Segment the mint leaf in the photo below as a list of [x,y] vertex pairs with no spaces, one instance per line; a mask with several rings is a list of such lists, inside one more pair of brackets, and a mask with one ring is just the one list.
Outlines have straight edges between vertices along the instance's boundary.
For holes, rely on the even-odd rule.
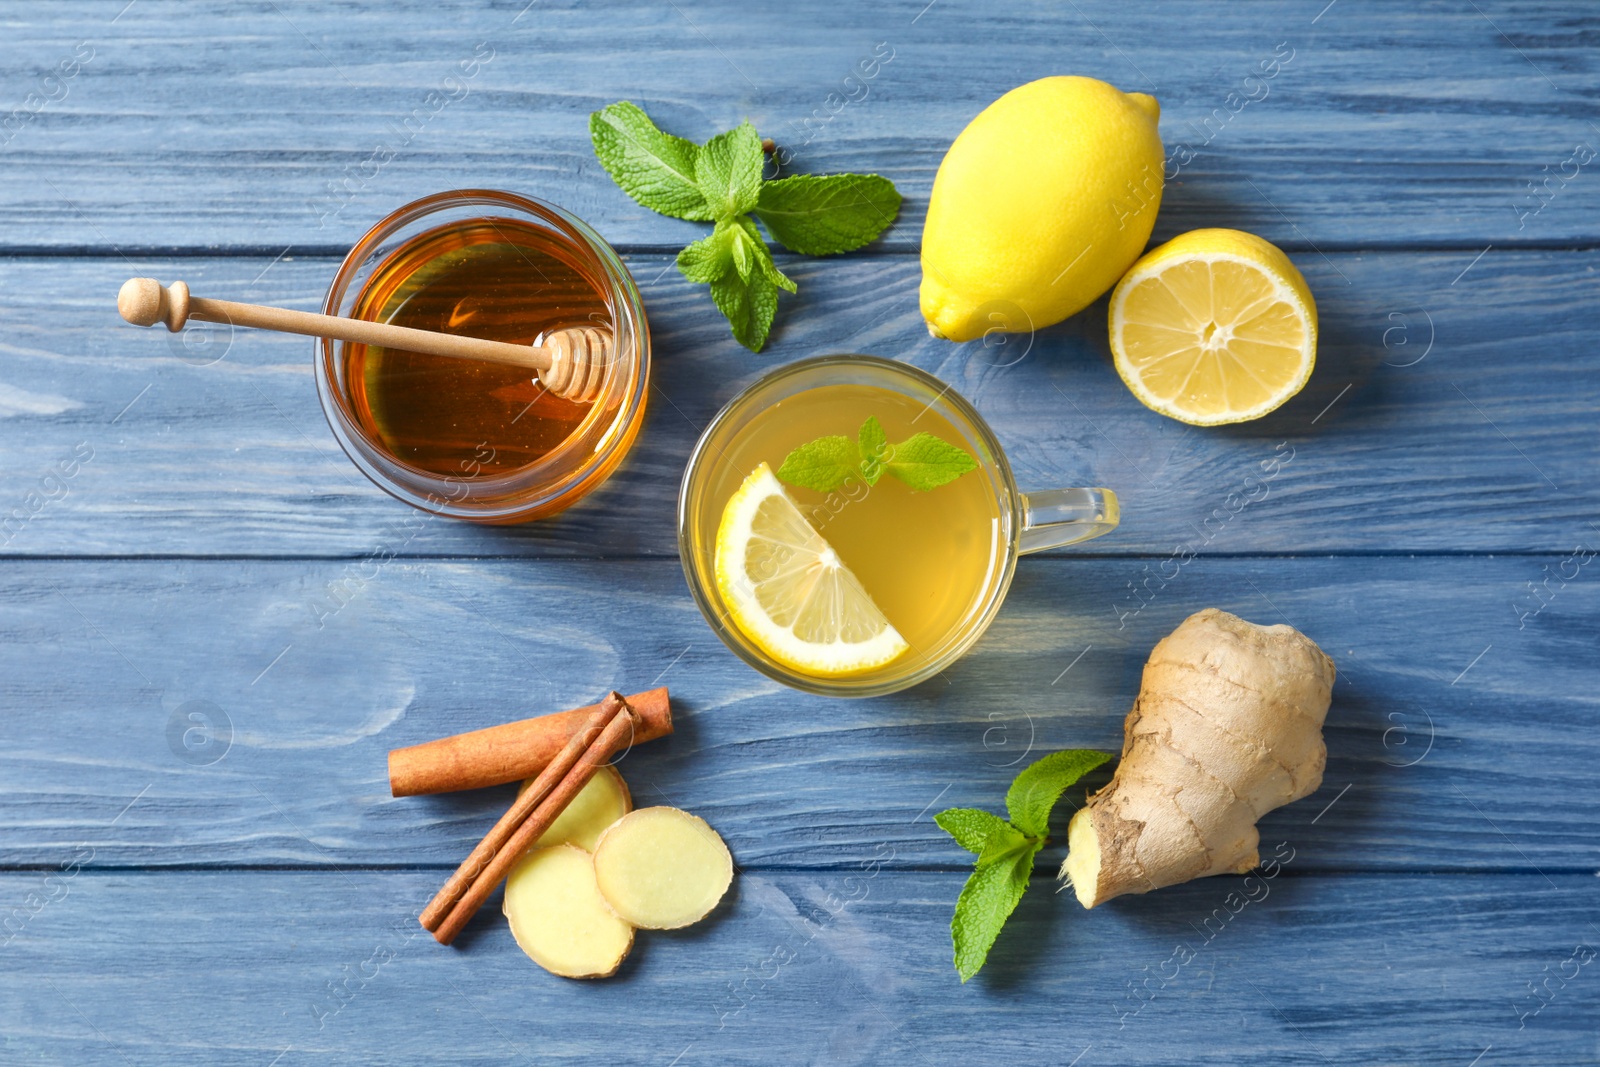
[[697,178],[698,160],[703,149],[688,140],[662,133],[638,106],[623,100],[591,114],[589,128],[596,156],[619,187],[641,205],[664,215],[695,221],[706,221],[717,217],[709,205]]
[[766,245],[763,243],[756,246],[759,250],[757,257],[758,263],[767,279],[776,286],[792,294],[797,293],[797,284],[778,269]]
[[976,862],[978,866],[991,864],[1012,854],[1026,850],[1032,843],[1032,839],[1008,823],[996,817],[998,824],[991,832],[987,838]]
[[746,216],[740,215],[734,221],[743,237],[741,243],[745,245],[751,257],[753,265],[759,267],[764,275],[776,286],[791,293],[797,292],[797,285],[779,270],[773,260],[770,252],[754,223]]
[[893,221],[903,200],[889,180],[877,175],[841,174],[837,175],[797,175],[761,184],[755,212],[775,241],[794,252],[811,255],[829,255],[857,249],[873,240]]
[[778,288],[794,293],[796,284],[777,269],[759,232],[746,216],[718,220],[712,235],[685,248],[679,255],[677,262],[680,270],[692,281],[710,283],[714,301],[727,319],[735,339],[753,351],[759,351],[765,342],[776,311]]
[[761,189],[764,158],[759,138],[753,125],[746,122],[731,130],[712,138],[699,152],[694,171],[696,181],[713,218],[726,219],[750,211],[757,205]]
[[955,808],[946,810],[936,815],[934,821],[955,839],[960,846],[971,852],[981,854],[993,831],[1008,824],[1000,818],[984,810]]
[[990,837],[957,901],[951,924],[954,963],[963,984],[979,971],[1005,923],[1026,891],[1036,855],[1043,843],[1026,837],[1009,825],[1004,824]]
[[855,443],[842,434],[821,437],[798,447],[788,454],[777,472],[778,477],[789,484],[826,492],[837,489],[858,472],[859,458]]
[[923,431],[895,446],[889,455],[886,465],[887,472],[906,484],[915,491],[928,491],[952,481],[958,477],[977,468],[977,461],[964,450]]
[[736,234],[736,229],[720,221],[712,234],[686,247],[678,254],[676,262],[679,270],[691,281],[705,284],[719,280],[735,269],[732,248]]
[[756,253],[747,236],[739,225],[737,217],[719,221],[718,226],[727,226],[730,234],[730,247],[733,264],[741,279],[748,281],[752,270],[756,265]]
[[753,275],[748,284],[751,310],[749,323],[744,330],[734,330],[734,336],[740,343],[753,352],[759,352],[764,346],[769,335],[771,325],[774,320],[778,304],[777,289],[767,277]]
[[869,486],[876,485],[884,470],[884,462],[889,450],[886,434],[876,416],[869,416],[859,431],[858,440],[863,476]]
[[1082,776],[1110,759],[1110,753],[1091,750],[1067,750],[1048,755],[1028,766],[1018,774],[1007,793],[1006,804],[1011,824],[1023,833],[1033,838],[1043,838],[1047,832],[1050,813],[1062,793]]
[[755,271],[747,280],[734,271],[710,283],[712,298],[727,319],[735,339],[752,351],[760,351],[766,341],[777,308],[777,287],[763,272]]

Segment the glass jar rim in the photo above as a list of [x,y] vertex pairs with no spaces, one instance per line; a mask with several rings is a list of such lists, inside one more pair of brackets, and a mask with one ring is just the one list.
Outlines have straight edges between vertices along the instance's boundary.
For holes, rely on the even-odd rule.
[[[1020,495],[1010,463],[992,428],[969,401],[951,386],[928,372],[901,361],[863,354],[835,354],[799,359],[766,372],[728,401],[709,422],[692,449],[680,483],[677,528],[680,561],[690,593],[707,624],[733,653],[761,674],[794,688],[817,695],[841,697],[868,697],[885,695],[916,686],[938,674],[964,655],[990,627],[1008,593],[1020,554],[1017,537],[1022,522]],[[765,391],[786,378],[819,370],[864,366],[901,377],[936,393],[932,405],[946,405],[978,435],[1003,487],[1001,513],[1006,525],[1000,542],[1005,559],[961,639],[947,645],[916,670],[875,683],[810,676],[782,667],[749,647],[716,601],[712,584],[704,579],[692,533],[691,488],[718,431]]]
[[[641,295],[621,258],[591,227],[559,206],[530,196],[498,190],[469,188],[439,192],[402,205],[372,226],[345,256],[325,296],[323,312],[335,316],[361,271],[394,236],[441,213],[482,206],[501,209],[502,215],[553,227],[588,255],[604,282],[604,298],[610,306],[618,351],[633,350],[631,373],[610,376],[603,393],[581,423],[563,442],[533,463],[498,476],[469,478],[438,474],[407,464],[371,438],[346,409],[339,378],[337,342],[317,338],[314,363],[318,392],[325,417],[345,454],[374,484],[396,498],[430,513],[479,522],[514,522],[558,511],[588,492],[631,445],[647,398],[651,342]],[[407,242],[429,231],[419,229]]]

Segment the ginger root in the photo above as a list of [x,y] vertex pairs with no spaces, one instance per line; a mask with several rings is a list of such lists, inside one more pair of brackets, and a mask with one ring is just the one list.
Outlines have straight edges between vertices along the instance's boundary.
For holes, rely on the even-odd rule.
[[1140,692],[1126,720],[1123,756],[1109,785],[1093,794],[1068,824],[1068,855],[1060,871],[1086,909],[1125,893],[1140,893],[1208,875],[1247,872],[1259,863],[1257,820],[1268,811],[1313,793],[1320,785],[1327,755],[1321,732],[1335,678],[1334,663],[1309,639],[1289,625],[1258,626],[1215,608],[1193,614],[1154,647],[1144,669]]

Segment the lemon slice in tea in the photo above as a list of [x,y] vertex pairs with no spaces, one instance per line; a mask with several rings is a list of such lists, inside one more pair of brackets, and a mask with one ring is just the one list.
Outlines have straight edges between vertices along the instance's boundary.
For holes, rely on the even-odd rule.
[[824,538],[809,523],[765,462],[752,472],[727,502],[716,537],[715,582],[733,621],[750,641],[779,664],[807,674],[830,677],[859,674],[887,665],[910,648]]
[[1306,384],[1314,365],[1317,336],[1316,306],[1304,279],[1282,251],[1259,237],[1233,229],[1201,229],[1184,234],[1143,256],[1118,283],[1109,305],[1110,342],[1117,370],[1136,397],[1150,409],[1192,425],[1219,425],[1257,419],[1283,404]]

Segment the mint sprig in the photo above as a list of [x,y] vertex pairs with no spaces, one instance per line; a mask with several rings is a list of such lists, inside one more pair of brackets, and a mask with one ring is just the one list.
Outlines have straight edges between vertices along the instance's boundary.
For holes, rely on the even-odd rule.
[[895,218],[902,199],[889,180],[878,175],[799,175],[770,181],[763,178],[764,152],[754,126],[747,122],[700,145],[662,132],[636,104],[622,100],[590,115],[590,131],[597,158],[623,191],[644,207],[676,218],[717,223],[712,234],[680,251],[676,264],[687,279],[710,286],[712,298],[727,319],[737,341],[758,352],[766,342],[776,310],[778,290],[796,293],[796,284],[779,270],[751,215],[762,222],[771,238],[793,251],[808,255],[831,255],[859,248],[876,238]]
[[789,452],[776,475],[789,484],[831,493],[856,475],[873,487],[886,472],[916,491],[928,491],[945,484],[978,467],[975,458],[964,449],[922,431],[899,443],[891,446],[879,420],[874,415],[865,421],[854,441],[843,435],[822,436]]
[[1008,821],[979,809],[952,808],[935,815],[935,822],[963,848],[978,855],[974,869],[957,900],[951,924],[954,963],[963,984],[979,971],[1004,925],[1028,887],[1036,855],[1048,841],[1048,822],[1052,809],[1063,792],[1085,774],[1112,758],[1109,753],[1090,750],[1066,750],[1043,757],[1018,774],[1006,796]]

